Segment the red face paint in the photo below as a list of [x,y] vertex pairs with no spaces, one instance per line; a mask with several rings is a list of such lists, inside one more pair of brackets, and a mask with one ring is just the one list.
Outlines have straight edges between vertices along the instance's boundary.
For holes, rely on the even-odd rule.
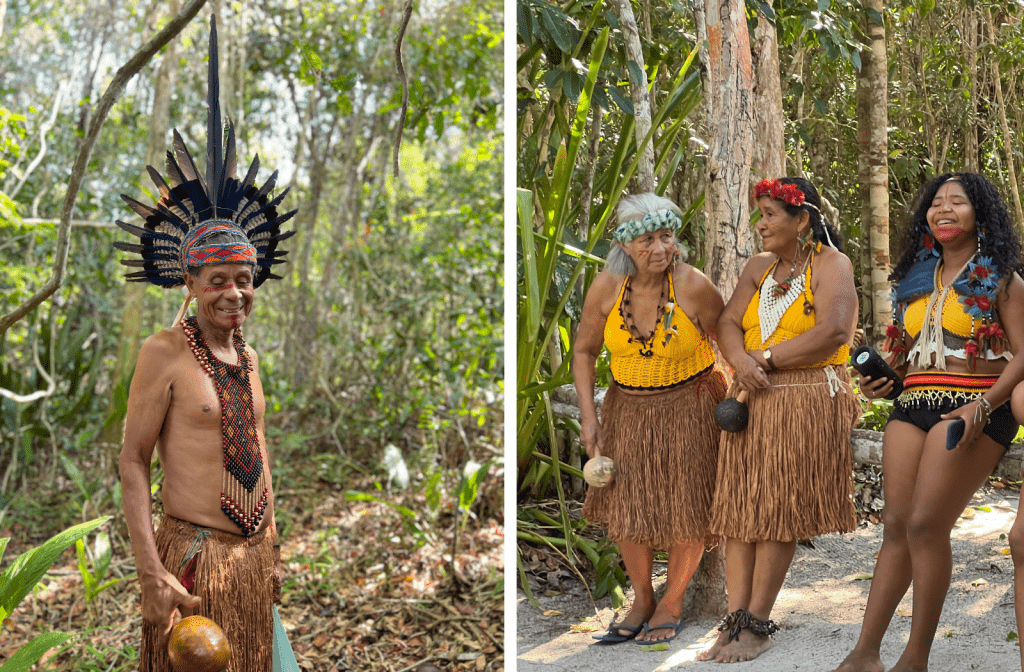
[[215,286],[208,286],[203,289],[204,292],[218,292],[233,288],[234,288],[234,284],[225,284],[227,285]]
[[967,235],[967,231],[958,227],[935,227],[932,231],[933,236],[939,243],[945,243],[956,239],[962,236]]

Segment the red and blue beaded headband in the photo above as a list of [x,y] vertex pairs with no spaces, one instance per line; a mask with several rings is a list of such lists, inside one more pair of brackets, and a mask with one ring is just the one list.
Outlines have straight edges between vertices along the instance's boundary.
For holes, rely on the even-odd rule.
[[190,230],[182,242],[182,270],[187,272],[188,267],[223,264],[246,264],[255,265],[257,256],[256,248],[250,242],[226,242],[202,244],[202,239],[219,232],[232,232],[247,240],[246,236],[233,222],[226,220],[212,220]]

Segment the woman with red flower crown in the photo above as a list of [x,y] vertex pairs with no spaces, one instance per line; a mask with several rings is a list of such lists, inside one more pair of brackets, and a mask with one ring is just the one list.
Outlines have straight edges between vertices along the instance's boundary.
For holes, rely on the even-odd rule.
[[745,431],[722,433],[710,531],[726,537],[726,575],[730,613],[722,623],[717,641],[697,659],[730,662],[751,660],[766,650],[777,627],[769,618],[795,551],[797,540],[827,533],[852,531],[857,525],[851,498],[853,489],[850,432],[861,410],[845,367],[857,317],[857,298],[852,265],[843,252],[839,231],[821,217],[819,193],[807,179],[787,178],[763,180],[753,188],[761,216],[756,226],[765,250],[749,260],[718,323],[720,349],[735,371],[731,394],[744,391],[749,395],[749,418]]
[[[859,641],[835,672],[883,672],[879,646],[895,610],[912,582],[914,586],[911,633],[903,654],[890,672],[926,671],[930,649],[950,583],[952,563],[950,531],[972,496],[993,470],[1019,428],[1006,402],[1024,375],[1024,356],[1016,356],[1024,345],[1024,283],[1016,272],[1022,261],[1021,245],[1004,203],[996,188],[981,175],[970,173],[943,174],[924,185],[903,241],[903,255],[890,276],[894,283],[894,324],[888,328],[886,346],[893,369],[903,377],[904,389],[895,402],[883,438],[883,472],[885,480],[884,536],[874,572]],[[892,392],[894,381],[861,377],[861,391],[867,398],[880,398]],[[1016,571],[1024,561],[1024,529],[1015,524],[1010,536]],[[962,437],[954,443],[957,428],[962,428]],[[1024,618],[1018,598],[1018,622]]]

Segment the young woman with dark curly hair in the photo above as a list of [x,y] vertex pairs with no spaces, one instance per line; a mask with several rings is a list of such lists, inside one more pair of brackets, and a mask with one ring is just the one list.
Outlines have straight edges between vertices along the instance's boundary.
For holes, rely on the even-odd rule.
[[[1021,262],[1021,246],[1003,200],[994,186],[980,175],[969,173],[942,174],[924,186],[902,246],[904,251],[890,278],[895,282],[894,324],[889,327],[886,349],[891,353],[890,364],[904,379],[904,390],[896,401],[883,438],[883,472],[885,479],[884,531],[858,643],[835,672],[883,672],[879,646],[895,610],[912,582],[914,586],[912,628],[905,651],[890,672],[926,671],[929,653],[951,578],[950,531],[971,498],[993,470],[1019,428],[1006,402],[1024,375],[1024,357],[1018,356],[1024,344],[1024,283],[1016,272]],[[894,380],[861,378],[861,392],[869,398],[883,397],[893,389]],[[962,421],[962,439],[948,431]]]

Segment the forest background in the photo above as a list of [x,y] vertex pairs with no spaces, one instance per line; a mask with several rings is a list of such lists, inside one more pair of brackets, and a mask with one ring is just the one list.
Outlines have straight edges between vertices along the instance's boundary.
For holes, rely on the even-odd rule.
[[[204,166],[207,41],[210,13],[218,15],[222,110],[235,125],[241,162],[261,156],[261,184],[278,168],[280,188],[291,188],[284,206],[300,210],[284,228],[297,230],[280,280],[261,286],[245,335],[260,355],[278,522],[286,568],[282,616],[302,668],[319,670],[502,669],[503,663],[502,574],[503,385],[502,272],[502,4],[497,0],[338,1],[212,0],[121,91],[98,135],[72,213],[66,278],[55,294],[0,334],[0,553],[8,574],[0,578],[0,669],[56,670],[135,669],[141,619],[131,550],[121,511],[117,463],[129,383],[141,339],[170,325],[184,295],[125,280],[113,242],[130,239],[113,221],[137,222],[118,194],[152,202],[155,191],[144,166],[162,169],[173,126]],[[60,261],[58,227],[69,176],[115,70],[188,3],[183,0],[0,0],[0,314],[8,315],[53,278]],[[86,522],[56,550],[68,548],[19,605],[5,580],[28,561],[14,559],[70,525]],[[402,41],[409,101],[396,177],[393,172],[403,93],[394,51],[406,6],[413,11]],[[162,473],[153,463],[154,502]]]
[[[614,544],[580,517],[582,450],[570,368],[574,336],[586,290],[604,262],[615,205],[622,194],[656,190],[684,209],[682,241],[687,261],[702,269],[728,298],[747,259],[757,252],[750,195],[753,183],[767,176],[798,175],[812,180],[825,200],[825,217],[840,227],[857,274],[866,341],[878,345],[890,320],[888,269],[916,191],[930,178],[947,171],[981,171],[999,187],[1018,226],[1024,225],[1019,187],[1024,116],[1020,86],[1024,68],[1024,11],[1018,3],[856,0],[702,0],[665,2],[605,0],[517,0],[517,479],[518,585],[527,592],[558,590],[558,582],[571,575],[587,581],[596,599],[610,593],[614,605],[622,604],[625,581]],[[714,613],[725,605],[721,558],[707,554],[688,605]],[[864,520],[878,512],[881,479],[877,472],[857,480],[857,503]],[[883,427],[891,404],[877,402],[865,413],[861,427]],[[606,352],[598,363],[598,386],[611,382]]]

